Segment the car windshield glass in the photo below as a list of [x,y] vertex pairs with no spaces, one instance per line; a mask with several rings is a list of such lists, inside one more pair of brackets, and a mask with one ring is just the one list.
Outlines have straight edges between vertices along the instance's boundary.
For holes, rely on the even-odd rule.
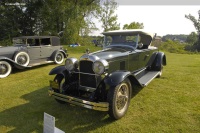
[[104,39],[104,45],[105,47],[115,45],[115,46],[117,45],[124,46],[122,45],[126,46],[130,46],[134,48],[136,48],[138,43],[140,40],[140,36],[138,35],[106,35]]
[[16,45],[26,44],[26,39],[22,39],[18,38],[17,39],[13,39],[13,44]]

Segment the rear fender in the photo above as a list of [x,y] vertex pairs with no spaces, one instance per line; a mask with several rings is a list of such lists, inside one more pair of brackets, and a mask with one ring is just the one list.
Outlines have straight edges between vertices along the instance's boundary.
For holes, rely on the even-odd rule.
[[58,52],[61,52],[64,56],[64,58],[67,58],[68,57],[68,53],[67,55],[64,50],[60,49],[61,50],[55,50],[52,54],[50,58],[52,59],[50,60],[54,60],[55,57]]
[[167,63],[166,62],[166,55],[162,52],[158,52],[155,59],[154,60],[151,66],[152,68],[152,70],[156,70],[160,71],[162,68],[163,65],[164,67]]

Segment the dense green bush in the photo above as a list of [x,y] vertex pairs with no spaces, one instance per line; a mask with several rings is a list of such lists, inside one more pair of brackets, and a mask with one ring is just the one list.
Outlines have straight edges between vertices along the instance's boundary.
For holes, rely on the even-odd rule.
[[0,41],[0,46],[8,46],[12,45],[12,41],[8,39],[6,40]]
[[171,53],[183,53],[181,54],[186,53],[190,53],[189,49],[187,52],[186,50],[186,46],[187,48],[190,47],[187,43],[181,43],[178,41],[167,40],[167,41],[161,43],[160,47],[158,48],[161,50],[167,51]]

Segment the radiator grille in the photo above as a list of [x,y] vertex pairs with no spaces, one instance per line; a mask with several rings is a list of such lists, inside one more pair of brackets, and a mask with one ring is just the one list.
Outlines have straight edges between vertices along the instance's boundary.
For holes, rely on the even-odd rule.
[[87,73],[95,74],[94,73],[92,69],[93,62],[91,61],[80,61],[80,72]]
[[92,69],[93,62],[89,61],[80,61],[80,85],[83,86],[89,87],[96,88],[96,76],[92,74],[94,74],[94,73]]

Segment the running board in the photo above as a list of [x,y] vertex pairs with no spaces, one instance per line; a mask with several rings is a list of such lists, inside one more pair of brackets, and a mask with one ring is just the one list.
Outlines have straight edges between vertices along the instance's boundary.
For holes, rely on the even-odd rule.
[[145,70],[144,72],[145,74],[138,79],[139,83],[144,87],[148,85],[150,82],[160,74],[160,71],[149,71]]

